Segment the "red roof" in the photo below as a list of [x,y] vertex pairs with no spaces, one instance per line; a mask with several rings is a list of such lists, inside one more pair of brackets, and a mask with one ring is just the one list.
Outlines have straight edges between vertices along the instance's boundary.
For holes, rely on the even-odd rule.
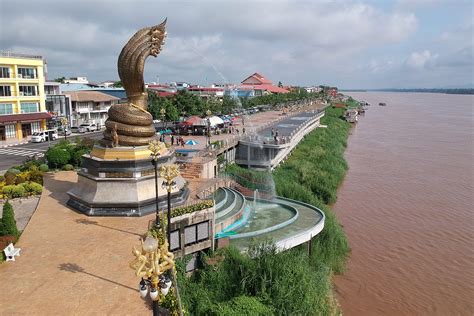
[[159,91],[154,92],[156,93],[161,97],[166,97],[173,96],[177,93],[173,92]]
[[289,93],[289,91],[287,90],[271,84],[259,84],[255,85],[243,85],[238,88],[245,89],[261,90],[268,91],[274,93]]
[[[254,74],[248,77],[242,81],[242,84],[248,84],[244,82],[252,78],[258,81],[260,85],[261,84],[270,84],[271,86],[272,82],[271,81],[267,79],[262,75],[258,73],[254,73]],[[255,84],[253,83],[248,83],[251,84]]]
[[36,121],[42,119],[50,119],[53,117],[48,113],[44,112],[41,112],[37,113],[18,114],[6,115],[1,115],[0,118],[0,123],[12,123],[17,122]]

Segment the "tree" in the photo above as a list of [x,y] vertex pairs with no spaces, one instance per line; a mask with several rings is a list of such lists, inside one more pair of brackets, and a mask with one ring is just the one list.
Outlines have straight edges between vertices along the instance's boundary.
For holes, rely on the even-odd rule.
[[66,78],[64,77],[65,76],[61,77],[54,79],[55,82],[64,83]]
[[112,86],[115,88],[120,88],[124,86],[122,84],[121,81],[115,81]]
[[12,205],[8,202],[10,201],[6,201],[3,207],[3,213],[1,221],[3,227],[2,232],[5,235],[12,235],[16,237],[17,238],[19,237],[19,233],[18,229],[16,225],[16,221],[14,215],[14,211]]
[[235,111],[234,110],[236,107],[237,109],[237,103],[235,99],[229,96],[225,95],[223,99],[222,106],[222,114],[230,114]]
[[278,82],[278,87],[283,87],[283,85],[281,81]]

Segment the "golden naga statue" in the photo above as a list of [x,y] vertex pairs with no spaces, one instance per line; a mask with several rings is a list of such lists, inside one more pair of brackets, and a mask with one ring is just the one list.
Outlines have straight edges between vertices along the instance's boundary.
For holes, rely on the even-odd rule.
[[166,18],[161,24],[154,26],[141,29],[131,38],[123,48],[118,59],[118,68],[119,76],[128,98],[129,103],[113,105],[108,112],[108,118],[105,123],[106,127],[102,144],[106,146],[139,146],[148,145],[155,137],[155,130],[152,116],[147,110],[147,100],[148,100],[143,77],[145,60],[150,55],[156,57],[160,52],[166,36],[165,26],[166,24]]

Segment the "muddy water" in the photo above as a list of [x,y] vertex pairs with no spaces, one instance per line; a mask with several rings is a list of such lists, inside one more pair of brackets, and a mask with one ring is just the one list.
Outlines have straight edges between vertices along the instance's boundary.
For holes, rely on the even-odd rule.
[[[352,130],[346,154],[350,169],[338,193],[338,200],[334,209],[348,236],[352,250],[346,273],[335,278],[336,292],[344,314],[349,315],[474,315],[474,280],[473,127],[473,96],[409,93],[347,93],[358,99],[367,101],[372,104],[366,113]],[[378,106],[378,102],[387,102],[387,107]]]

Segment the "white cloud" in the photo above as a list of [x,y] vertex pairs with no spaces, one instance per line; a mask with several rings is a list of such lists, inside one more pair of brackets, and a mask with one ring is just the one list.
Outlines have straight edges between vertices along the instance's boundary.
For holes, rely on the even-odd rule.
[[425,50],[421,52],[415,52],[411,53],[409,57],[406,59],[405,64],[409,67],[413,68],[414,69],[422,69],[434,66],[438,57],[438,54],[432,54],[430,50]]

